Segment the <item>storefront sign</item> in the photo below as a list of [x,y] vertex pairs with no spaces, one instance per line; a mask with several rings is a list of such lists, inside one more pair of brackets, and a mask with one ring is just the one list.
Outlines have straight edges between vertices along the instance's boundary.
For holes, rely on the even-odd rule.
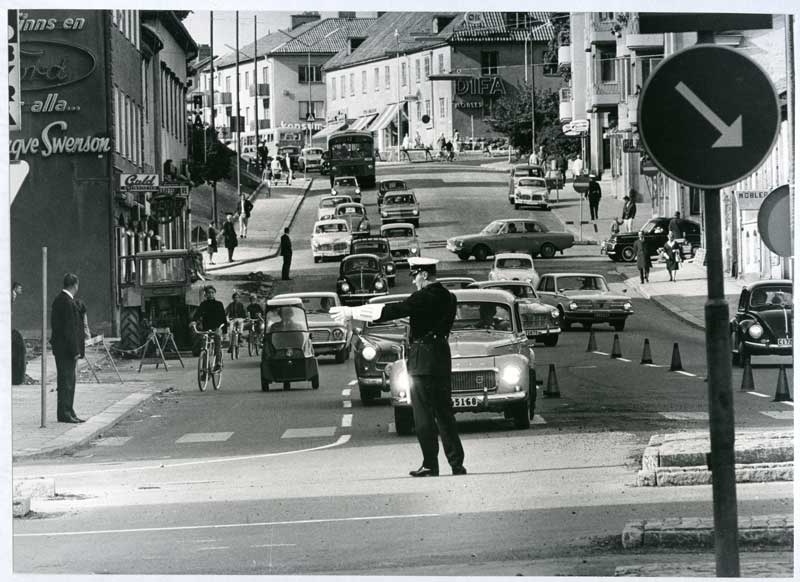
[[21,126],[21,113],[20,68],[17,10],[8,10],[8,34],[9,38],[8,42],[9,88],[9,130],[14,131],[19,130]]
[[55,41],[27,41],[22,43],[21,54],[21,79],[24,83],[24,91],[37,91],[53,89],[76,83],[89,77],[95,71],[96,61],[94,55],[87,50],[71,43]]
[[52,130],[59,129],[63,132],[67,132],[68,126],[67,121],[55,121],[44,127],[39,137],[31,137],[12,140],[10,144],[10,154],[14,160],[18,160],[21,156],[36,155],[47,158],[54,154],[107,153],[111,151],[111,138],[89,135],[76,137],[65,135],[51,135]]
[[455,109],[480,109],[483,105],[481,101],[469,101],[471,102],[463,101],[458,101],[454,103]]
[[501,77],[497,76],[492,76],[488,77],[484,77],[464,79],[457,79],[455,82],[455,90],[457,95],[471,94],[474,95],[505,95],[506,91],[504,83]]
[[76,105],[69,105],[65,99],[61,99],[59,93],[48,93],[44,100],[34,100],[29,103],[25,102],[26,110],[32,113],[51,113],[56,112],[63,113],[80,111],[80,106]]
[[[309,126],[312,130],[320,130],[325,126],[322,124],[317,122],[313,123],[290,123],[283,121],[281,123],[281,127],[291,129],[308,130]],[[285,134],[282,138],[286,141],[300,141],[303,139],[299,136],[296,140],[291,137],[286,136],[291,134]]]
[[742,210],[758,210],[762,203],[769,193],[767,190],[749,190],[747,191],[735,191],[736,196],[739,209]]
[[120,190],[124,192],[140,192],[159,191],[160,177],[158,174],[126,174],[124,173],[120,175]]
[[[22,12],[19,18],[19,24],[21,32],[36,32],[61,30],[66,31],[81,30],[85,27],[86,19],[82,17],[67,17],[62,19],[56,18],[29,18],[28,12]],[[11,22],[11,16],[9,13],[9,22]],[[15,10],[15,15],[14,20],[17,21]]]
[[643,152],[643,148],[642,148],[638,139],[628,138],[630,139],[623,139],[622,142],[623,152],[628,153],[639,153]]

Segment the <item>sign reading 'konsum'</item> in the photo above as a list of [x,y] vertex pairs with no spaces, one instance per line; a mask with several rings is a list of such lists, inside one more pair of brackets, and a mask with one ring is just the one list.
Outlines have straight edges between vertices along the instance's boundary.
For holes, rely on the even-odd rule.
[[111,151],[111,141],[109,137],[93,136],[89,135],[76,137],[64,134],[68,129],[68,123],[64,120],[52,122],[44,127],[39,136],[14,139],[10,143],[10,152],[12,160],[18,160],[22,156],[36,155],[46,158],[56,154],[106,153]]

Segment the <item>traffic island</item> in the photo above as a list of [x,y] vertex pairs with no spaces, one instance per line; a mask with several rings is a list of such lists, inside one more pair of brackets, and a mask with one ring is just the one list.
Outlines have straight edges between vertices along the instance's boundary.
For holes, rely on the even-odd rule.
[[[634,565],[616,566],[614,576],[637,577],[712,578],[716,576],[716,563],[712,560],[697,563],[667,562],[652,563],[640,565]],[[745,578],[793,578],[793,560],[784,556],[772,556],[772,559],[753,559],[749,557],[741,560],[741,576]]]
[[[707,463],[707,455],[711,452],[709,432],[694,431],[683,433],[652,436],[642,456],[642,468],[637,475],[637,486],[707,485],[712,483],[712,474]],[[793,431],[768,431],[764,432],[745,432],[736,436],[735,451],[735,467],[736,481],[741,483],[754,482],[793,481]]]

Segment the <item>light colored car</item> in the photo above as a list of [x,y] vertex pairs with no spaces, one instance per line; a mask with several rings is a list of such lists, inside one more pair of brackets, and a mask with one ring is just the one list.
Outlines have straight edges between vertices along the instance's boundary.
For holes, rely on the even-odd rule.
[[257,162],[257,151],[255,145],[245,145],[242,147],[241,156],[242,158],[250,162]]
[[[457,312],[449,338],[451,357],[451,395],[454,412],[474,412],[503,411],[507,419],[512,419],[516,428],[523,429],[529,428],[535,407],[536,390],[535,383],[535,356],[524,331],[519,324],[518,306],[511,294],[505,291],[477,289],[452,290],[457,300]],[[401,435],[413,433],[413,417],[411,405],[411,392],[415,389],[407,370],[406,358],[402,357],[385,368],[388,376],[397,434]]]
[[380,211],[382,224],[398,221],[403,222],[410,222],[419,228],[420,216],[420,210],[419,205],[413,190],[404,190],[406,191],[387,192],[384,196]]
[[334,218],[335,212],[335,207],[341,204],[353,202],[352,197],[343,195],[341,196],[322,196],[319,202],[317,212],[317,220],[326,220]]
[[514,203],[515,209],[532,206],[544,209],[549,209],[549,191],[545,179],[541,178],[523,177],[517,180],[514,196]]
[[352,235],[347,221],[340,219],[332,219],[328,220],[317,221],[314,225],[311,240],[312,255],[315,262],[321,262],[328,258],[340,258],[346,256],[349,252],[350,243],[352,239]]
[[566,273],[548,273],[542,276],[536,288],[537,293],[542,301],[551,305],[559,310],[565,331],[570,329],[572,323],[580,323],[587,331],[594,323],[608,323],[617,331],[623,331],[627,319],[633,312],[631,299],[624,293],[615,293],[610,290],[605,278],[601,275],[590,273],[564,272]]
[[334,215],[336,219],[341,219],[346,220],[352,233],[370,233],[370,225],[366,209],[362,204],[354,202],[340,204],[335,207]]
[[533,260],[530,255],[523,253],[499,253],[495,257],[492,269],[489,272],[488,279],[491,281],[507,280],[528,282],[535,287],[539,281],[539,276],[535,269]]
[[420,242],[417,236],[415,228],[412,223],[393,223],[380,226],[380,236],[385,237],[390,243],[392,257],[397,264],[408,263],[408,257],[420,257]]
[[299,158],[299,166],[301,171],[308,171],[318,169],[320,169],[322,164],[322,155],[325,150],[323,148],[313,147],[302,148]]
[[500,281],[483,281],[472,284],[467,288],[495,289],[507,291],[512,294],[519,305],[519,310],[523,327],[529,340],[541,342],[551,347],[556,345],[562,330],[559,310],[541,301],[532,285],[524,281],[498,280]]
[[526,177],[535,177],[544,178],[544,171],[541,166],[526,164],[519,164],[511,167],[508,188],[508,199],[510,204],[514,204],[514,193],[519,180]]
[[352,327],[350,321],[343,323],[336,322],[330,314],[330,308],[342,305],[336,293],[329,292],[298,292],[300,293],[279,294],[272,298],[274,300],[290,298],[297,298],[301,299],[306,314],[315,355],[334,355],[336,363],[342,363],[349,358],[352,335]]
[[463,276],[453,276],[449,277],[437,277],[437,282],[446,288],[451,290],[468,288],[468,287],[476,282],[474,278]]
[[539,221],[531,219],[500,219],[490,223],[479,233],[459,236],[448,239],[446,246],[447,250],[458,255],[459,259],[467,261],[471,255],[479,261],[487,260],[488,256],[503,252],[525,252],[534,257],[540,255],[544,258],[552,258],[556,253],[574,245],[574,235],[564,231],[552,231]]
[[333,179],[333,183],[331,189],[331,195],[348,195],[352,198],[354,202],[361,202],[361,189],[355,176],[341,176]]

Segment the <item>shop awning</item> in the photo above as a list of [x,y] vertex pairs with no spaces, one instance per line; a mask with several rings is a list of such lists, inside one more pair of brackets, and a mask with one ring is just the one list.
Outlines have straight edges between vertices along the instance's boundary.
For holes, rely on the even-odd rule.
[[350,125],[349,129],[358,131],[362,131],[369,126],[370,123],[376,118],[378,114],[369,114],[358,118],[352,123]]
[[342,122],[334,122],[330,123],[324,128],[318,132],[312,135],[312,141],[320,139],[325,140],[332,134],[338,131],[346,125],[346,122],[340,121]]
[[396,120],[399,103],[394,103],[388,105],[378,116],[372,123],[367,130],[368,131],[373,132],[382,130],[390,124],[394,120]]

